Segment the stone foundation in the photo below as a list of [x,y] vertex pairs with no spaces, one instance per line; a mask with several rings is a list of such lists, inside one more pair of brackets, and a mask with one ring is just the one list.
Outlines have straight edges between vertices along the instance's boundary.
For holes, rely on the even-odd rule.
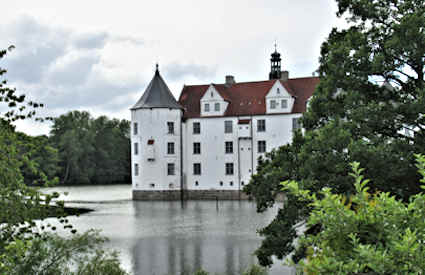
[[[183,190],[183,199],[186,200],[247,200],[250,198],[244,192],[236,190]],[[180,190],[172,191],[151,191],[137,190],[133,190],[133,200],[156,201],[167,201],[180,200],[182,199],[182,195]]]

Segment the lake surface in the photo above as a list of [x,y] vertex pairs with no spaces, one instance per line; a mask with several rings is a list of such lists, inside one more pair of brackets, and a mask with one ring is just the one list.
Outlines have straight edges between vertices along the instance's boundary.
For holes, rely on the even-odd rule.
[[[61,193],[68,192],[68,196],[62,196],[67,206],[86,207],[95,211],[76,217],[70,217],[70,222],[81,232],[91,229],[102,229],[102,235],[108,237],[109,241],[106,246],[119,251],[121,261],[125,269],[136,275],[160,275],[189,274],[201,268],[213,274],[220,274],[233,275],[240,274],[257,261],[253,253],[260,244],[262,238],[255,232],[269,223],[276,214],[277,207],[261,214],[256,213],[255,203],[246,201],[219,201],[155,202],[131,201],[131,185],[115,185],[111,186],[88,186],[47,188],[42,190],[50,192],[57,191]],[[278,262],[269,271],[270,275],[281,274],[285,275],[296,274],[293,270]]]

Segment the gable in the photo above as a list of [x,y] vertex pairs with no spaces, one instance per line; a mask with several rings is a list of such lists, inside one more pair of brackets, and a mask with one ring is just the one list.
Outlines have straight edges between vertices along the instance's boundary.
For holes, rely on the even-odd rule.
[[236,83],[229,86],[222,84],[200,85],[185,85],[181,93],[178,102],[184,107],[184,119],[191,118],[197,118],[201,117],[201,100],[205,95],[210,86],[213,85],[214,88],[228,105],[225,112],[220,116],[239,116],[262,115],[267,114],[266,105],[266,97],[276,82],[280,83],[287,93],[292,96],[294,101],[290,113],[301,113],[305,111],[306,107],[306,102],[312,95],[319,82],[319,77],[307,77],[305,78],[296,78],[283,82],[279,80],[271,80],[252,82],[246,82]]
[[205,92],[201,99],[201,101],[221,101],[225,100],[223,98],[214,87],[214,86],[212,83]]
[[295,99],[288,91],[280,81],[276,81],[266,96],[266,113],[290,113],[293,107]]

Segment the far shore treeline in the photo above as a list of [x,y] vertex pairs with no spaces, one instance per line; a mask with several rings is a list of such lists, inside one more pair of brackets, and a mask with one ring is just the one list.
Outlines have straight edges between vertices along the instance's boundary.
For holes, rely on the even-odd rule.
[[22,167],[26,185],[36,185],[40,180],[38,173],[34,173],[34,168],[38,169],[50,178],[57,178],[57,183],[65,185],[88,184],[105,184],[130,183],[131,178],[130,163],[130,122],[126,120],[112,119],[105,116],[94,118],[86,111],[72,111],[53,119],[53,123],[49,136],[32,136],[22,133],[17,133],[22,154],[30,153],[37,167]]

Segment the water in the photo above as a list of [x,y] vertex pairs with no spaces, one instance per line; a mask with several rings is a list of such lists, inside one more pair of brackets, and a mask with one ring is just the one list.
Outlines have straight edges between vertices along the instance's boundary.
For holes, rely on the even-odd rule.
[[[224,274],[229,275],[240,274],[256,261],[253,251],[260,246],[261,239],[255,231],[271,222],[276,213],[277,209],[272,209],[265,213],[257,214],[254,203],[245,201],[190,201],[182,202],[147,202],[131,200],[131,185],[115,185],[113,186],[90,186],[49,188],[44,190],[50,192],[57,191],[61,193],[68,192],[68,196],[62,196],[68,206],[84,207],[94,209],[94,211],[77,217],[71,217],[70,222],[81,232],[91,229],[102,229],[102,235],[109,238],[107,246],[120,252],[120,258],[124,268],[133,274],[150,275],[180,274],[185,272],[190,273],[201,268],[213,274]],[[284,266],[279,262],[274,265],[270,271],[271,275],[280,274],[287,275],[295,273],[289,268]]]

